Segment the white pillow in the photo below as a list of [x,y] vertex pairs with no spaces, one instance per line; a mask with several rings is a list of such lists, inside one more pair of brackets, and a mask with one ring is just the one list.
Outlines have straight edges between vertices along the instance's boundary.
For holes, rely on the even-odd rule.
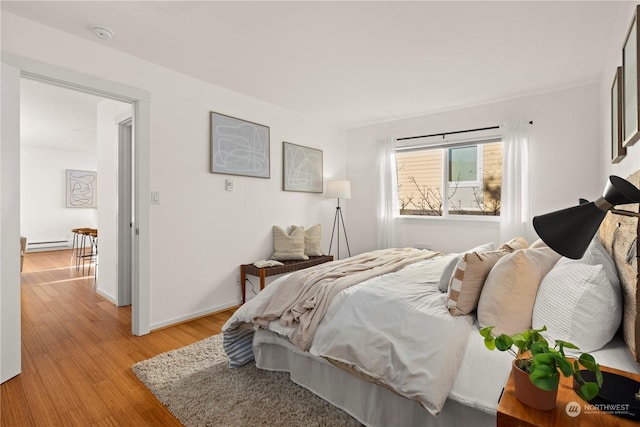
[[452,258],[450,262],[445,266],[442,272],[439,282],[439,287],[440,291],[444,293],[448,291],[450,281],[455,271],[456,266],[466,252],[480,252],[495,251],[495,242],[488,242],[490,243],[483,244],[464,252],[459,254]]
[[[308,256],[320,256],[324,255],[324,254],[321,248],[321,224],[317,224],[305,230],[305,248],[304,253]],[[292,232],[297,228],[305,228],[293,225],[291,227]]]
[[610,282],[602,265],[591,265],[578,261],[562,258],[544,278],[538,290],[532,318],[532,328],[548,327],[545,335],[548,339],[554,341],[558,339],[570,342],[579,347],[581,351],[590,352],[601,348],[613,338],[620,324],[623,310],[621,290],[619,284]]
[[282,261],[289,260],[308,260],[309,258],[305,253],[305,232],[303,227],[299,227],[293,230],[290,235],[286,233],[286,231],[277,226],[273,226],[273,240],[274,252],[270,259]]
[[596,235],[590,244],[582,258],[578,261],[591,265],[602,265],[607,278],[612,284],[617,284],[619,287],[619,279],[617,269],[613,260],[600,241],[598,236]]

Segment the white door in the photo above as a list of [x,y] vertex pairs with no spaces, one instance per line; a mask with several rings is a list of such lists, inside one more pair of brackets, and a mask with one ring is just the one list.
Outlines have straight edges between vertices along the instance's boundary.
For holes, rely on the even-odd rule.
[[132,243],[134,238],[133,229],[133,213],[132,208],[134,200],[132,174],[133,145],[132,130],[132,119],[129,118],[119,123],[118,140],[119,148],[118,171],[118,251],[118,273],[117,306],[124,306],[131,305],[132,261]]

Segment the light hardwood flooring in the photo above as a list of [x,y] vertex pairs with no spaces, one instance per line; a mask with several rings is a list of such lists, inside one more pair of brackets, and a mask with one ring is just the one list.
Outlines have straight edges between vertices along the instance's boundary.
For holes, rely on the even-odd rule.
[[22,374],[0,385],[0,418],[2,427],[53,426],[180,426],[180,424],[134,375],[130,369],[133,364],[169,350],[181,347],[219,333],[222,326],[232,313],[233,309],[153,332],[137,338],[131,334],[131,307],[116,307],[96,293],[92,269],[89,278],[71,267],[71,251],[52,251],[26,254],[22,276]]

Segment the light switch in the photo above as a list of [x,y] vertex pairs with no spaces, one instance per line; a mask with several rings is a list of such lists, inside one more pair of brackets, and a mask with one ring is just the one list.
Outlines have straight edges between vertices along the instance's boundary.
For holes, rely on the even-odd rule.
[[233,191],[233,180],[229,179],[227,179],[226,182],[226,190],[229,191]]
[[151,203],[154,204],[160,204],[160,196],[159,191],[152,191],[151,194]]

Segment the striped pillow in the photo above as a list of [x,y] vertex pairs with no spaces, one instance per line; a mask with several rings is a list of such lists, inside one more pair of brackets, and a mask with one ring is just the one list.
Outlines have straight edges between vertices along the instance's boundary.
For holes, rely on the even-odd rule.
[[468,314],[475,310],[477,306],[485,280],[492,268],[500,258],[508,254],[504,249],[499,251],[483,252],[471,252],[464,254],[458,263],[450,281],[447,303],[447,307],[452,315],[456,316]]

